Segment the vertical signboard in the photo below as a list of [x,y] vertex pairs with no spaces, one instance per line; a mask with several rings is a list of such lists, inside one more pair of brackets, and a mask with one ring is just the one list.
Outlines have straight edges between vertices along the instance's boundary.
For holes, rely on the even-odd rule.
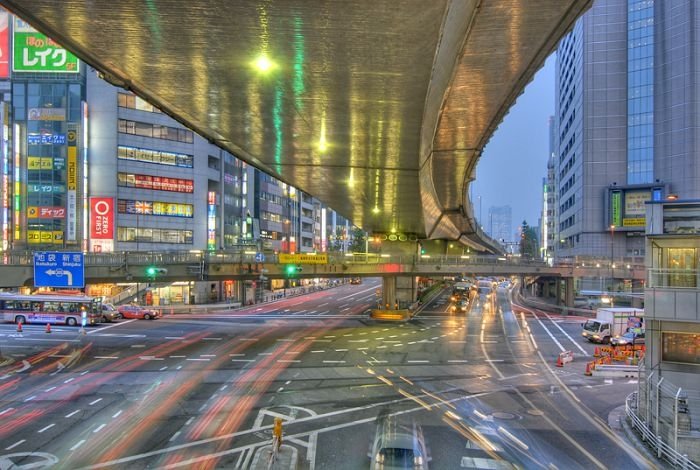
[[611,224],[620,227],[622,224],[622,191],[618,190],[611,191]]
[[102,197],[89,197],[90,215],[90,226],[89,230],[90,236],[90,251],[95,252],[111,252],[114,248],[114,198]]
[[0,79],[9,78],[9,58],[10,54],[9,39],[9,13],[1,8],[0,9]]
[[37,31],[26,22],[14,16],[13,41],[13,71],[18,72],[49,73],[79,73],[79,61],[76,56],[43,34]]
[[77,198],[78,176],[77,147],[77,131],[74,125],[68,127],[67,136],[67,228],[67,235],[66,240],[69,242],[75,242],[77,239]]
[[212,250],[216,250],[216,193],[209,191],[208,194],[207,227],[207,249],[211,251]]

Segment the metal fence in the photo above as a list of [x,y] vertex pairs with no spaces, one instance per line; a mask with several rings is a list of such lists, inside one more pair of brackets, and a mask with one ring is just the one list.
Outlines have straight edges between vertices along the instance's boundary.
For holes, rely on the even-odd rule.
[[659,376],[656,372],[652,372],[647,376],[643,365],[640,365],[638,391],[629,395],[626,400],[626,413],[632,426],[656,454],[658,458],[663,459],[680,468],[687,469],[700,470],[700,466],[696,463],[700,457],[700,453],[697,449],[700,442],[700,391],[679,388]]

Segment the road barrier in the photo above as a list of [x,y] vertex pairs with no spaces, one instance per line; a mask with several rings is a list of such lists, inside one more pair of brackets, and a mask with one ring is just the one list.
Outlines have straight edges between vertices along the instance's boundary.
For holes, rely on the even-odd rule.
[[564,365],[565,364],[573,361],[573,352],[571,351],[564,351],[559,354],[559,355],[557,359],[556,366],[559,367],[563,367]]
[[637,378],[639,375],[639,367],[634,365],[612,364],[599,364],[591,371],[592,375],[604,377],[624,377]]

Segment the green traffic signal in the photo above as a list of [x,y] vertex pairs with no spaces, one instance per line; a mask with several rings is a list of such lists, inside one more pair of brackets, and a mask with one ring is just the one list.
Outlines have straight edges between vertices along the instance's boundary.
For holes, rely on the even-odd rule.
[[295,265],[288,265],[285,267],[285,271],[287,275],[292,275],[296,273],[297,269]]
[[146,273],[147,275],[152,277],[156,275],[156,268],[153,266],[149,266],[148,268],[147,266]]

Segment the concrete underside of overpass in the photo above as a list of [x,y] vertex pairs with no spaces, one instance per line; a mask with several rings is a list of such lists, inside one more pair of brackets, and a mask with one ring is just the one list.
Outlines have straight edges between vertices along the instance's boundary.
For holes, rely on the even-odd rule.
[[[0,0],[1,4],[75,53],[109,81],[137,93],[201,135],[249,163],[314,196],[371,233],[398,233],[420,238],[457,240],[478,250],[501,251],[478,227],[468,194],[478,160],[491,135],[528,82],[578,16],[589,6],[591,0],[432,0],[352,0],[306,1],[215,0],[111,1]],[[272,65],[265,75],[253,66],[263,54]],[[103,195],[94,187],[90,195]]]

